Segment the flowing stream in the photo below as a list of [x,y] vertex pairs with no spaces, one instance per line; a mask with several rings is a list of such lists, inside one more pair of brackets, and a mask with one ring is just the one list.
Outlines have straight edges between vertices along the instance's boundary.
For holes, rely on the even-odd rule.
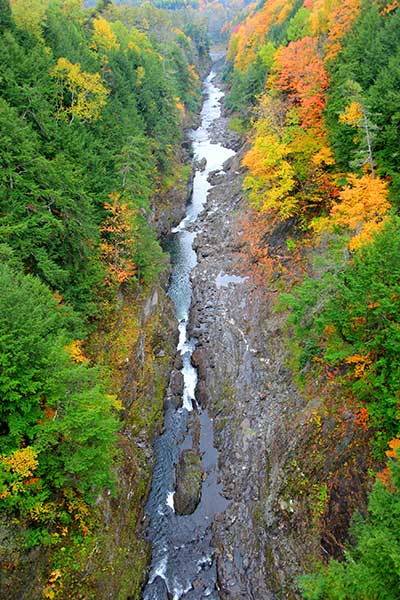
[[[208,181],[209,172],[221,170],[224,162],[234,155],[233,151],[211,141],[210,132],[221,113],[220,101],[224,94],[213,82],[215,74],[212,70],[204,85],[205,99],[202,109],[200,127],[191,134],[195,161],[206,159],[206,168],[195,172],[192,198],[184,218],[174,230],[169,249],[173,264],[169,294],[174,303],[179,326],[179,342],[177,350],[182,354],[184,385],[182,407],[177,409],[172,403],[167,403],[165,410],[164,432],[155,442],[155,467],[150,495],[146,508],[149,519],[147,534],[152,546],[152,563],[148,582],[143,593],[143,600],[189,599],[194,600],[205,598],[218,600],[215,562],[212,544],[212,524],[214,516],[227,508],[227,502],[221,492],[217,469],[218,455],[213,443],[213,425],[207,411],[198,406],[195,396],[197,372],[190,362],[197,340],[188,338],[188,321],[192,294],[190,274],[197,261],[196,254],[192,247],[195,234],[191,231],[199,213],[203,210],[211,185]],[[176,515],[174,508],[175,468],[182,450],[191,448],[193,441],[188,429],[189,415],[195,409],[198,413],[200,424],[200,441],[201,463],[204,474],[201,500],[194,513],[187,516]]]

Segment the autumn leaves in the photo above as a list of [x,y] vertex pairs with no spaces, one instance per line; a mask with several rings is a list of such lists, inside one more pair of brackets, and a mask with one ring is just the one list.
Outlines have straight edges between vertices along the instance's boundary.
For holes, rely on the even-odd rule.
[[336,165],[330,142],[330,133],[325,122],[325,113],[330,85],[330,66],[341,47],[341,40],[351,26],[360,10],[360,1],[310,0],[301,5],[295,1],[271,0],[258,12],[251,14],[245,22],[235,30],[230,43],[229,57],[237,72],[244,72],[257,55],[262,59],[272,44],[274,54],[267,53],[268,70],[264,92],[259,96],[251,138],[252,146],[242,162],[248,169],[245,185],[251,203],[260,213],[275,221],[294,217],[306,227],[319,234],[335,227],[346,228],[355,238],[350,243],[350,250],[357,248],[381,228],[383,219],[390,209],[387,182],[376,176],[372,145],[373,127],[356,81],[348,81],[348,104],[337,116],[338,121],[354,131],[354,145],[360,148],[354,166],[355,172],[344,173]]

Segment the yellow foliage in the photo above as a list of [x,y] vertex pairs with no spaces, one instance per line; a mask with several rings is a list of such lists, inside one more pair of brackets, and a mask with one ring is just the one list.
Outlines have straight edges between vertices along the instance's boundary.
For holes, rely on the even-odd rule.
[[[0,497],[4,498],[12,494],[19,493],[24,490],[28,482],[27,481],[32,475],[38,464],[38,454],[36,450],[30,446],[17,449],[7,456],[4,455],[0,456],[0,461],[2,464],[4,469],[12,475],[12,479],[9,485],[9,489],[0,491]],[[35,479],[34,482],[39,481]]]
[[55,502],[49,502],[39,501],[34,506],[29,509],[29,515],[32,520],[39,523],[44,522],[48,522],[50,517],[56,514],[57,510],[57,506]]
[[83,535],[86,536],[90,531],[90,511],[89,506],[74,490],[70,489],[65,489],[64,494],[65,498],[68,512],[72,517],[74,521],[79,527]]
[[340,50],[340,42],[343,37],[351,26],[360,11],[361,4],[360,0],[308,0],[311,5],[310,23],[311,35],[318,37],[324,36],[326,40],[325,45],[326,59],[330,61]]
[[230,36],[229,44],[226,57],[228,61],[233,61],[238,51],[239,39],[240,41],[239,35],[236,33],[232,33],[231,38]]
[[12,9],[13,16],[18,27],[27,30],[35,36],[40,39],[42,38],[42,29],[45,24],[45,15],[48,4],[48,0],[11,0],[10,4]]
[[[73,120],[75,117],[86,121],[95,120],[99,118],[101,110],[105,105],[108,92],[102,81],[100,74],[82,71],[79,63],[75,64],[64,58],[59,58],[56,65],[51,71],[51,75],[59,81],[62,88],[60,96],[59,106],[60,114]],[[71,95],[70,105],[66,107],[63,103],[63,89],[66,89]]]
[[385,223],[389,219],[384,218],[379,222],[375,220],[365,223],[360,232],[351,239],[349,243],[349,247],[351,251],[355,251],[365,244],[371,242],[376,234],[382,229]]
[[311,159],[315,166],[324,166],[322,165],[330,166],[334,165],[335,161],[333,153],[331,149],[327,146],[323,146]]
[[371,174],[366,174],[359,178],[352,174],[349,178],[349,183],[339,194],[340,201],[336,203],[331,210],[331,219],[333,223],[349,228],[352,231],[356,231],[356,237],[352,239],[351,246],[352,249],[356,248],[366,241],[372,238],[373,232],[378,231],[382,225],[381,224],[383,217],[387,214],[391,207],[388,198],[388,183],[377,177],[373,178]]
[[108,52],[111,50],[116,49],[116,51],[120,47],[116,36],[111,29],[110,25],[106,19],[101,17],[93,19],[93,34],[91,47],[98,52],[103,54]]
[[192,80],[197,81],[199,80],[199,76],[196,71],[195,68],[195,66],[191,64],[188,67],[189,74],[192,79]]
[[135,28],[132,28],[129,33],[128,47],[132,50],[137,54],[141,54],[143,50],[150,50],[151,45],[148,36],[144,33],[139,31]]
[[183,118],[185,114],[185,107],[179,97],[175,97],[175,105],[179,112],[181,117]]
[[74,340],[74,341],[67,345],[65,349],[70,355],[74,362],[79,363],[83,363],[89,360],[84,354],[82,348],[83,343],[82,340]]
[[363,113],[362,107],[360,103],[356,101],[352,101],[346,108],[344,112],[339,115],[339,120],[342,124],[346,124],[355,127],[360,127],[362,123]]
[[257,53],[261,45],[263,44],[271,26],[280,24],[284,22],[293,7],[294,0],[268,0],[260,10],[250,14],[244,22],[237,27],[229,47],[228,54],[228,59],[233,60],[235,69],[244,72],[251,63],[255,61]]
[[257,136],[253,146],[243,159],[243,165],[249,168],[250,174],[244,179],[244,186],[249,192],[249,198],[252,205],[263,211],[273,210],[283,218],[289,217],[294,213],[297,204],[295,199],[290,194],[295,185],[295,171],[286,158],[291,150],[288,145],[280,141],[276,133],[267,133]]
[[10,456],[1,456],[0,458],[1,462],[5,465],[8,470],[24,478],[30,477],[38,465],[37,455],[37,451],[29,446],[27,447],[15,450]]
[[325,325],[324,331],[324,333],[323,331],[325,337],[329,337],[333,335],[336,331],[336,328],[334,324],[330,324],[326,326]]
[[350,365],[354,365],[354,376],[359,379],[365,377],[366,372],[372,363],[372,360],[369,353],[366,355],[362,355],[356,354],[351,356],[346,359],[346,363]]
[[107,397],[110,403],[110,407],[111,406],[117,410],[121,410],[123,409],[123,405],[121,397],[120,399],[117,395],[110,394],[107,394]]
[[60,569],[55,569],[57,570],[52,571],[49,576],[48,579],[49,583],[53,583],[59,579],[62,575]]
[[140,54],[141,52],[140,48],[138,44],[131,40],[131,41],[128,42],[128,47],[135,52],[135,53]]
[[136,85],[140,87],[144,79],[145,75],[145,68],[142,66],[138,66],[137,69],[136,74],[137,72],[137,78]]

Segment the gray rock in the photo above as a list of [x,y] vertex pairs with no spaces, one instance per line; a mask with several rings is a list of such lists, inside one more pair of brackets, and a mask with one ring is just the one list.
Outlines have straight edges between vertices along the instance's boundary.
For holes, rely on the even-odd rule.
[[183,394],[184,384],[184,380],[182,372],[180,371],[173,370],[171,376],[169,388],[171,393],[175,396],[180,396]]
[[174,504],[176,513],[180,515],[188,515],[193,513],[200,501],[201,496],[203,473],[201,467],[201,459],[199,453],[193,450],[183,450],[176,468],[176,492],[174,498]]

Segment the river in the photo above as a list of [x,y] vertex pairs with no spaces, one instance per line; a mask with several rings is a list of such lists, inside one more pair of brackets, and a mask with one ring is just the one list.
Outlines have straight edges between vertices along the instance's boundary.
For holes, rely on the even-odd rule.
[[[147,534],[152,546],[152,559],[149,579],[143,593],[143,600],[163,600],[168,598],[194,600],[203,598],[218,599],[217,581],[214,550],[212,543],[212,523],[216,514],[224,511],[228,504],[222,493],[218,472],[218,454],[213,442],[213,423],[207,411],[198,405],[195,396],[197,372],[191,363],[191,357],[196,345],[196,339],[191,339],[188,334],[189,314],[192,297],[190,274],[197,262],[196,253],[193,249],[194,233],[197,218],[204,208],[211,185],[208,180],[209,173],[222,170],[225,161],[234,155],[234,151],[210,140],[213,124],[220,118],[223,93],[213,82],[215,74],[212,70],[204,84],[204,101],[201,113],[201,126],[191,134],[195,164],[206,161],[205,169],[196,169],[193,185],[193,193],[184,218],[174,230],[169,246],[173,267],[169,290],[169,294],[174,303],[179,330],[179,342],[177,350],[182,355],[184,386],[182,404],[178,409],[173,402],[166,402],[164,432],[155,442],[155,466],[151,490],[146,508],[149,523]],[[193,514],[182,516],[176,514],[174,506],[175,480],[175,471],[181,452],[193,446],[193,436],[188,425],[194,410],[200,423],[199,444],[203,474],[201,500]]]

